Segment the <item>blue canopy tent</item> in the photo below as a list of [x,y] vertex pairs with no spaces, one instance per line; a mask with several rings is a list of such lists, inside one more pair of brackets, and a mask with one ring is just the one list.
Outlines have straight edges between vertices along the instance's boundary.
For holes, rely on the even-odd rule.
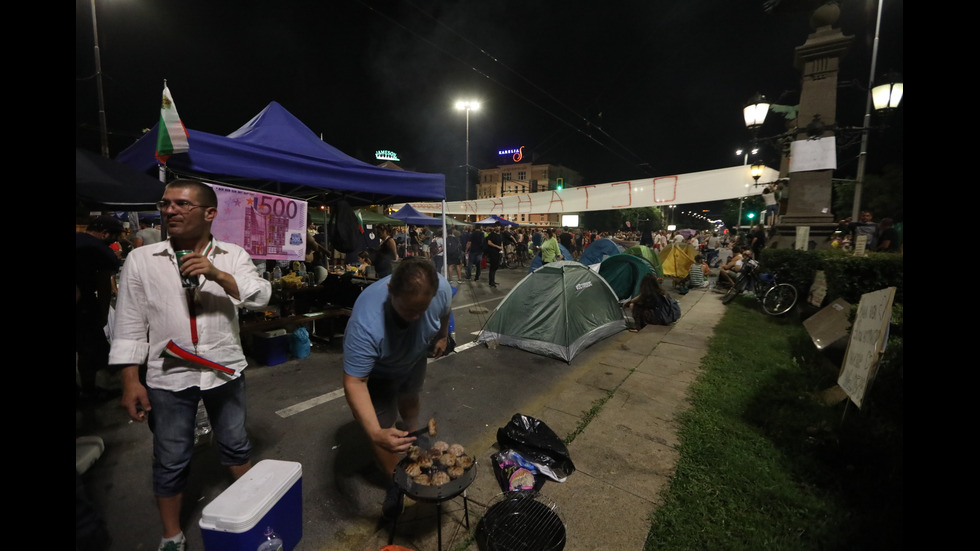
[[[166,168],[175,174],[210,178],[227,185],[308,200],[319,199],[326,203],[342,199],[351,204],[388,204],[415,199],[441,200],[445,198],[445,176],[441,174],[427,174],[379,167],[353,158],[323,141],[299,120],[276,102],[272,102],[243,126],[226,137],[188,129],[189,152],[171,155]],[[116,157],[119,162],[143,172],[157,171],[158,162],[155,157],[157,131],[155,127]]]
[[491,215],[484,219],[474,222],[474,225],[493,225],[499,223],[503,226],[519,226],[519,224],[515,222],[508,220],[497,215]]
[[105,158],[95,153],[76,148],[76,204],[88,210],[107,210],[122,209],[156,211],[156,202],[163,196],[164,184],[151,176],[116,161]]
[[442,218],[437,218],[421,213],[409,204],[405,204],[397,211],[391,214],[391,217],[400,220],[409,225],[440,226],[443,224]]

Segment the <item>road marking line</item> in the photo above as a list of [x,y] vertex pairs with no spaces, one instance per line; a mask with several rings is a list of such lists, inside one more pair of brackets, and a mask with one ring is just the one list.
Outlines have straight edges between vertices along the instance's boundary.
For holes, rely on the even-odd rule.
[[478,305],[488,302],[500,301],[504,297],[496,297],[463,305],[453,306],[451,310],[456,310]]
[[[343,388],[331,392],[274,412],[281,417],[286,418],[341,397],[345,395]],[[470,342],[458,345],[455,350],[456,354],[479,345],[475,340]],[[440,358],[429,358],[428,361],[430,363],[448,356],[443,356]],[[475,336],[479,335],[480,331],[470,333]],[[471,305],[458,306],[458,308],[465,308]],[[500,300],[498,299],[489,299],[492,300]]]
[[302,412],[345,395],[344,389],[342,388],[314,398],[289,407],[276,411],[276,414],[283,418],[287,418],[298,413]]

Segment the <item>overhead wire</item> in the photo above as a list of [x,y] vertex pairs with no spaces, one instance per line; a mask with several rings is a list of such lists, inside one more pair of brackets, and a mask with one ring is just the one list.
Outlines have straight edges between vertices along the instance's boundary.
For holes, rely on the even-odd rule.
[[[469,68],[476,73],[518,97],[607,151],[628,163],[644,167],[649,171],[649,165],[643,162],[641,157],[632,151],[624,144],[614,138],[602,128],[564,103],[549,92],[503,62],[484,48],[471,41],[429,14],[411,2],[405,2],[420,13],[464,42],[474,48],[493,62],[516,76],[571,113],[589,128],[595,129],[629,154],[633,159],[627,158],[591,133],[586,131],[515,89],[429,40],[395,19],[371,6],[363,0],[358,0],[364,7],[384,18],[450,58]],[[546,141],[558,133],[556,130]]]

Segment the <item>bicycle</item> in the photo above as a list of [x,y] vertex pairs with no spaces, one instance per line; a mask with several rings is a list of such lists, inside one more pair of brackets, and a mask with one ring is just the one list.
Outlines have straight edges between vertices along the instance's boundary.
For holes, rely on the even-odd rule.
[[504,246],[503,264],[506,268],[511,269],[518,267],[524,267],[526,262],[526,246],[523,251],[522,251],[516,244],[510,243]]
[[777,274],[763,274],[758,271],[759,263],[753,259],[746,261],[743,269],[734,283],[721,300],[726,305],[751,286],[756,298],[760,303],[764,312],[773,316],[785,314],[795,306],[798,296],[796,288],[791,284],[778,282]]

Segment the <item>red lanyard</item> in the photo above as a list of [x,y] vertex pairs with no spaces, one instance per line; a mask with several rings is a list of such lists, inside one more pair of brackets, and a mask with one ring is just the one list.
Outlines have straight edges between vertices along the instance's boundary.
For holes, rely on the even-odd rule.
[[[195,287],[186,289],[187,298],[190,323],[191,339],[195,349],[195,353],[197,353],[197,345],[199,341],[196,319],[196,307],[195,294],[197,291],[197,287]],[[203,255],[207,258],[213,248],[213,240],[211,240],[203,253]]]

